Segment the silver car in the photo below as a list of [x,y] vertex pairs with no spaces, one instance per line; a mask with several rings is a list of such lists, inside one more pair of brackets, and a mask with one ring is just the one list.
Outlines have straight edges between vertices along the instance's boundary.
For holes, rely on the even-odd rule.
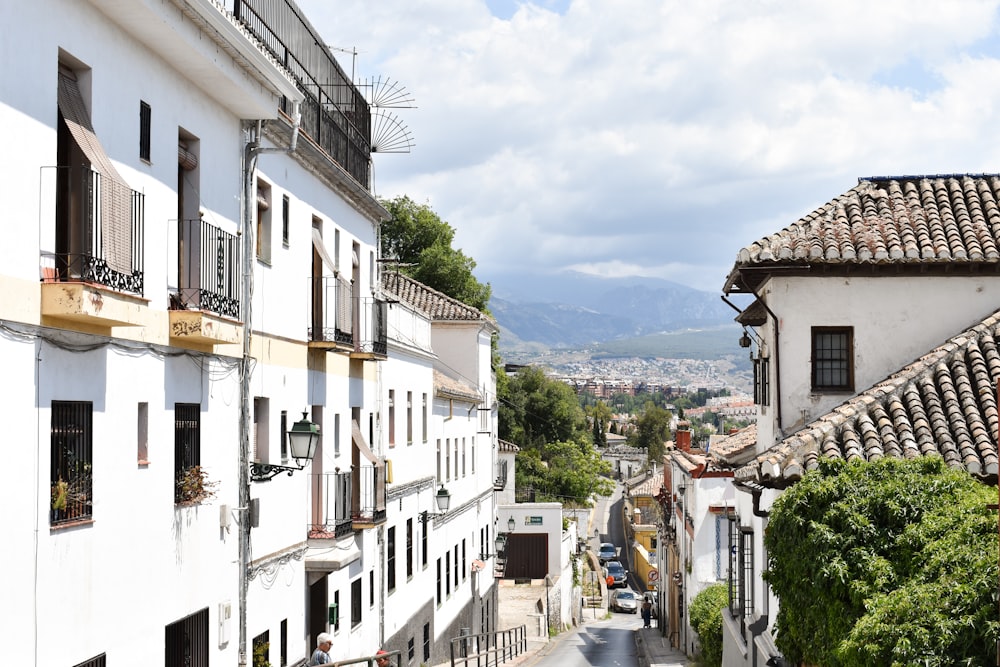
[[625,612],[635,614],[638,608],[638,603],[637,596],[629,589],[614,590],[611,596],[609,606],[612,611]]

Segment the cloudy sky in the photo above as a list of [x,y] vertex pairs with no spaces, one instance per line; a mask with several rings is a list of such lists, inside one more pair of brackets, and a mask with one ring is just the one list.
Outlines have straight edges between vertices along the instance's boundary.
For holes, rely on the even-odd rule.
[[390,110],[413,136],[410,153],[375,155],[375,191],[383,198],[405,194],[430,206],[457,230],[454,244],[477,262],[476,276],[501,287],[505,272],[577,270],[609,276],[650,275],[718,293],[740,247],[781,228],[856,184],[860,176],[1000,172],[1000,0],[692,0],[299,0],[304,13],[333,48],[342,65],[358,79],[378,77],[396,82],[412,96],[416,108]]

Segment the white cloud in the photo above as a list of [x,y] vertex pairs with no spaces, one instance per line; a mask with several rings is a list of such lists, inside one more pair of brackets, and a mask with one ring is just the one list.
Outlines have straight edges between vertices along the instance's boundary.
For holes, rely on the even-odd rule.
[[[299,3],[329,45],[358,49],[358,77],[383,75],[399,81],[415,96],[417,108],[396,111],[414,135],[411,155],[375,155],[376,190],[382,196],[406,195],[427,202],[456,229],[456,242],[487,274],[512,269],[581,267],[661,277],[718,291],[739,248],[786,225],[870,175],[1000,171],[993,113],[1000,101],[1000,64],[997,34],[997,0],[957,0],[944,5],[926,0],[860,1],[701,0],[569,0],[536,2],[465,0],[310,0]],[[348,70],[351,57],[336,53]]]

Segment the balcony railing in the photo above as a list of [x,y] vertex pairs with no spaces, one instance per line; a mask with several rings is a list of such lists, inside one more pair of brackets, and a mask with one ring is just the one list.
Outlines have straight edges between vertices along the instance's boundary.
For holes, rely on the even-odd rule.
[[352,304],[352,286],[350,282],[341,277],[325,276],[327,277],[313,279],[313,292],[314,296],[312,322],[308,335],[309,340],[316,342],[328,342],[350,349],[354,349],[354,318]]
[[387,302],[379,299],[354,297],[351,283],[343,278],[328,276],[314,280],[312,324],[308,332],[308,339],[316,343],[329,343],[334,347],[372,357],[383,357],[387,355]]
[[370,107],[362,94],[338,64],[320,35],[313,33],[294,5],[286,0],[232,0],[234,17],[248,29],[277,60],[287,68],[305,94],[305,99],[300,106],[302,132],[307,135],[339,164],[360,184],[367,189],[370,181],[371,123]]
[[354,487],[353,492],[354,500],[352,518],[355,528],[360,528],[386,522],[387,490],[385,480],[385,467],[373,465],[356,467],[353,471],[353,476]]
[[[116,290],[142,296],[144,291],[143,255],[144,241],[144,195],[91,169],[80,169],[79,206],[65,206],[67,213],[64,219],[57,218],[56,253],[43,252],[43,281],[95,283]],[[67,178],[76,171],[59,166],[56,171]]]
[[508,472],[508,460],[500,460],[495,463],[496,472],[494,482],[494,490],[502,490],[506,487]]
[[387,353],[387,302],[379,299],[362,299],[361,316],[359,320],[360,331],[358,332],[357,351],[364,354],[384,357]]
[[180,274],[180,286],[174,306],[182,309],[193,308],[209,311],[236,320],[240,320],[240,270],[239,237],[224,231],[200,219],[179,221],[178,230],[181,261]]
[[310,537],[342,537],[352,533],[352,474],[347,472],[312,474],[314,506],[313,521],[308,528]]

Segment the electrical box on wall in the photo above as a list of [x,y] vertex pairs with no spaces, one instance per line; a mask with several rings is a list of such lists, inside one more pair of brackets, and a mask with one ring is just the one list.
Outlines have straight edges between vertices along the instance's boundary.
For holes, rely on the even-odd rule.
[[228,530],[230,523],[230,510],[229,505],[223,504],[219,506],[220,512],[220,529]]
[[250,500],[249,513],[250,525],[253,529],[259,527],[260,511],[260,498],[254,498]]
[[225,646],[229,643],[230,633],[231,611],[231,603],[227,601],[219,604],[218,617],[218,640],[220,648]]
[[331,627],[339,624],[339,618],[338,605],[335,603],[329,605],[328,616],[328,622]]

